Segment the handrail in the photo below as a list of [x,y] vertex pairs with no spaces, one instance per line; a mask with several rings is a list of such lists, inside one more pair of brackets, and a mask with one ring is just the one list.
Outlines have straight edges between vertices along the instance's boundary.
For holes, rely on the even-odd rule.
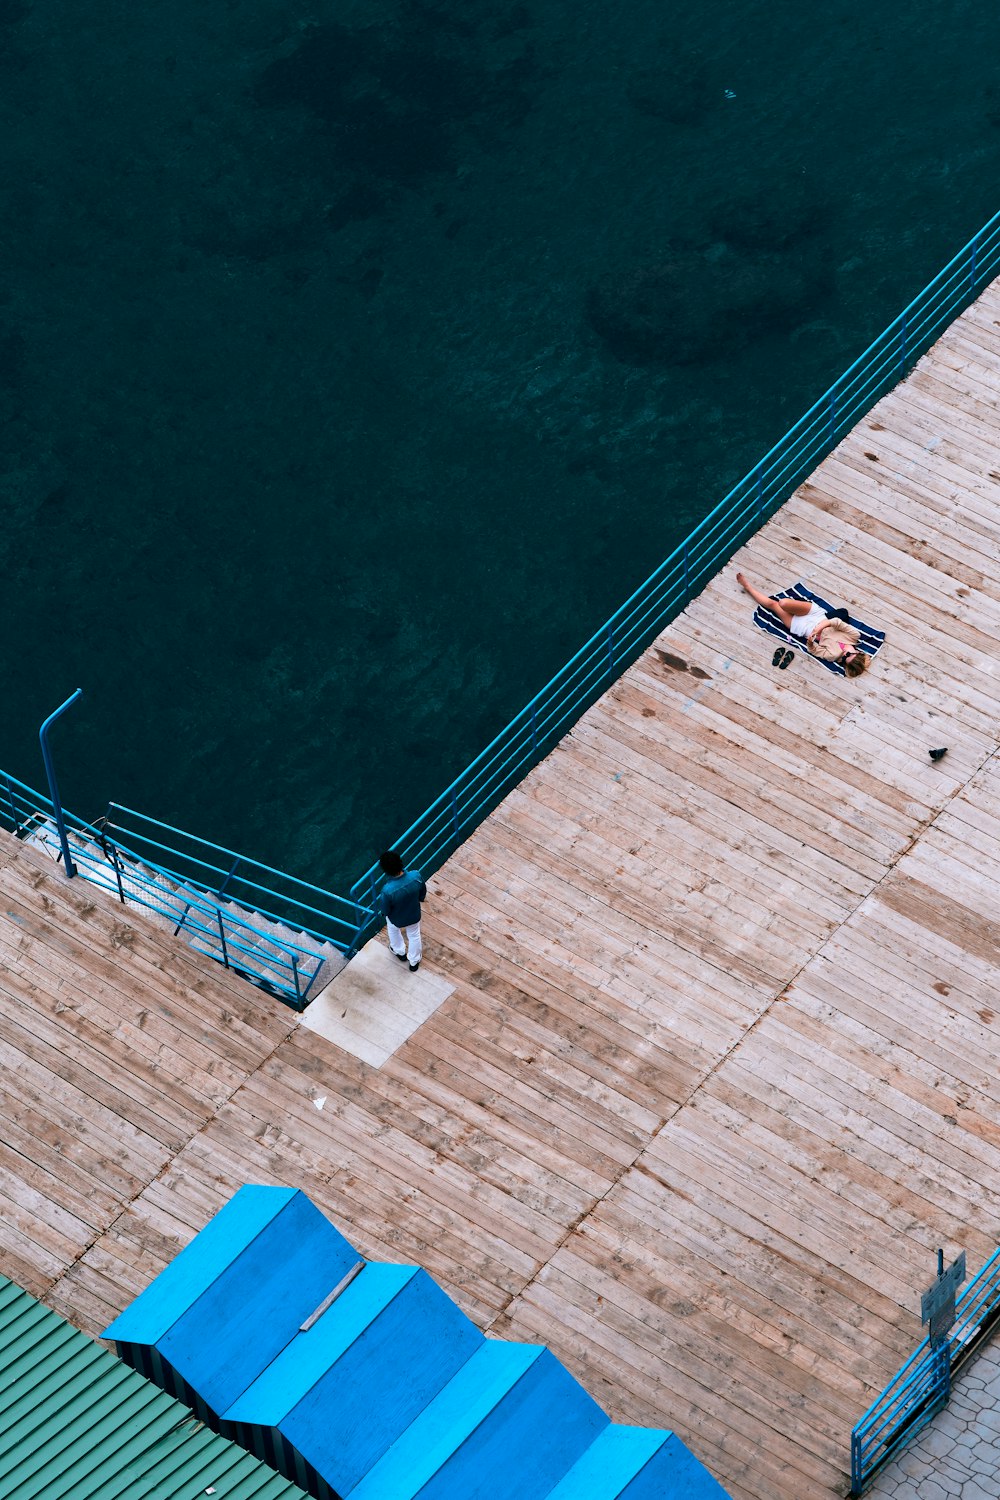
[[[970,240],[766,454],[692,530],[551,679],[393,844],[405,862],[431,874],[685,606],[709,576],[781,505],[798,482],[835,446],[839,436],[907,373],[937,334],[1000,268],[1000,212]],[[353,885],[348,899],[115,803],[108,806],[108,820],[117,815],[116,842],[129,859],[153,866],[216,899],[234,900],[245,891],[244,908],[352,954],[380,924],[381,869],[373,864]],[[24,836],[14,785],[29,794],[29,822],[45,800],[8,776],[0,790],[0,824],[6,819],[4,791],[14,833]],[[168,857],[163,864],[131,848],[135,845]],[[143,828],[157,830],[187,847],[166,844]],[[77,831],[97,832],[77,819],[69,819]],[[228,869],[212,860],[220,856],[231,862]],[[68,874],[73,865],[64,849]],[[62,814],[50,801],[49,813]]]
[[[769,517],[851,426],[909,371],[934,340],[937,331],[971,301],[985,282],[1000,269],[1000,212],[970,240],[766,454],[704,518],[555,675],[392,845],[407,863],[431,874],[562,735],[687,604],[706,577],[715,572]],[[351,887],[352,897],[377,911],[383,873],[373,864]],[[361,942],[380,925],[375,914],[359,933]]]
[[313,892],[337,903],[347,906],[353,906],[349,899],[312,884],[276,868],[220,845],[210,844],[196,835],[192,835],[123,805],[112,802],[108,805],[110,810],[125,814],[169,833],[178,834],[188,840],[266,872],[275,875],[299,888]]
[[[145,862],[158,865],[211,894],[229,897],[272,921],[287,925],[321,941],[332,941],[344,951],[351,951],[360,922],[373,914],[359,909],[357,902],[325,890],[223,846],[219,846],[115,802],[108,805],[106,827],[114,829],[116,839]],[[273,883],[252,877],[277,877],[286,889],[280,889]],[[169,843],[142,830],[147,827],[172,839]],[[314,897],[323,898],[324,906],[315,904]]]
[[[359,925],[373,915],[366,909],[359,911],[343,899],[285,876],[290,885],[328,898],[328,912],[251,881],[249,886],[287,908],[284,914],[272,913],[255,904],[239,903],[239,892],[233,890],[232,876],[243,857],[235,855],[228,871],[160,843],[154,846],[167,857],[154,860],[148,850],[155,843],[140,835],[126,844],[105,817],[92,825],[70,814],[64,814],[67,837],[72,836],[76,875],[115,893],[123,904],[134,904],[164,919],[211,956],[283,998],[296,1009],[302,1009],[325,962],[325,954],[307,945],[310,938],[346,953],[354,951]],[[13,777],[0,772],[0,823],[23,840],[35,834],[49,843],[55,818],[53,803]],[[299,919],[306,909],[321,919],[320,931],[308,927]],[[192,837],[188,840],[206,852],[227,853]],[[210,885],[200,876],[211,870],[224,876]],[[257,925],[254,916],[281,926],[281,932]],[[340,914],[338,906],[351,909],[353,921]],[[266,868],[247,858],[246,862],[255,872]],[[181,841],[189,837],[174,830]]]
[[1000,1249],[994,1252],[955,1303],[956,1319],[945,1340],[935,1348],[925,1338],[852,1430],[851,1441],[852,1497],[861,1497],[873,1479],[947,1403],[955,1373],[982,1347],[1000,1316]]
[[60,841],[63,859],[64,871],[68,878],[73,878],[76,872],[71,856],[64,816],[48,739],[49,731],[54,722],[63,715],[82,694],[82,689],[78,689],[44,720],[39,730],[39,740],[50,792],[51,803]]
[[[213,895],[205,889],[201,891],[187,880],[178,886],[183,893],[182,898],[188,909],[197,911],[203,915],[211,914],[213,919],[219,907],[208,900],[200,898]],[[306,949],[289,938],[267,933],[267,941],[282,950],[290,960],[294,956],[314,956]],[[178,879],[177,872],[143,858],[141,865],[143,872],[147,870],[166,879],[173,881]],[[248,921],[234,912],[228,912],[227,916],[231,926],[259,935],[258,930]],[[115,852],[134,859],[134,855],[115,844]],[[130,876],[134,876],[134,871],[129,871]]]

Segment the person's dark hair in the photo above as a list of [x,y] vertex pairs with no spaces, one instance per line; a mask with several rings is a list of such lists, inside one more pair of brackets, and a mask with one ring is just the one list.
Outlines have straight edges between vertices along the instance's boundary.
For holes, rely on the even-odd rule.
[[382,870],[387,876],[394,877],[403,873],[403,863],[398,853],[390,850],[382,853],[378,859]]
[[852,679],[859,676],[869,667],[870,659],[866,653],[857,649],[845,658],[843,663],[845,674]]

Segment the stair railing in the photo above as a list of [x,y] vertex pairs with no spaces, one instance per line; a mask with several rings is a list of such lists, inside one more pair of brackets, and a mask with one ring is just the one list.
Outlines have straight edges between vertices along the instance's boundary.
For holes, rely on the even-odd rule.
[[[176,869],[153,859],[148,847],[139,851],[120,842],[107,816],[92,824],[63,811],[64,826],[76,876],[115,893],[122,905],[135,905],[171,923],[177,931],[183,923],[187,939],[234,971],[302,1010],[326,959],[306,945],[309,936],[341,952],[347,951],[358,930],[358,920],[344,921],[335,932],[322,934],[302,928],[285,928],[280,915],[273,915],[258,906],[242,910],[224,869],[216,888],[195,880],[190,869]],[[51,847],[59,846],[58,862],[65,860],[52,802],[7,773],[0,773],[4,795],[0,797],[0,823],[23,841],[35,838]],[[279,933],[253,924],[254,913],[283,927]],[[243,857],[232,856],[228,868],[231,876]],[[300,931],[303,942],[295,941],[294,931]],[[354,913],[351,903],[342,906]]]

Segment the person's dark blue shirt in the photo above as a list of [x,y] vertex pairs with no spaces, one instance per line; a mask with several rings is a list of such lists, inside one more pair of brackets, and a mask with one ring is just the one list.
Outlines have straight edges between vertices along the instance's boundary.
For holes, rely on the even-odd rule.
[[426,895],[426,886],[419,871],[405,871],[399,876],[387,878],[382,890],[382,907],[385,917],[397,928],[407,927],[419,923],[421,915],[420,906]]

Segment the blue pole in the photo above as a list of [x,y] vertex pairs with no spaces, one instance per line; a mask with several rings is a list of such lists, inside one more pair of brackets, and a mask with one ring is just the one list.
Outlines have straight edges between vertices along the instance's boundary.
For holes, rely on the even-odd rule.
[[14,829],[15,836],[20,838],[20,822],[16,804],[9,776],[5,776],[8,797]]
[[39,730],[39,739],[48,782],[51,800],[62,849],[64,868],[67,878],[72,878],[77,872],[71,858],[64,816],[57,785],[54,767],[48,742],[48,734],[50,727],[82,694],[82,690],[78,688],[67,700],[44,721]]
[[217,908],[217,913],[218,921],[224,965],[227,970],[230,968],[227,947],[224,926],[223,914],[221,908]]

